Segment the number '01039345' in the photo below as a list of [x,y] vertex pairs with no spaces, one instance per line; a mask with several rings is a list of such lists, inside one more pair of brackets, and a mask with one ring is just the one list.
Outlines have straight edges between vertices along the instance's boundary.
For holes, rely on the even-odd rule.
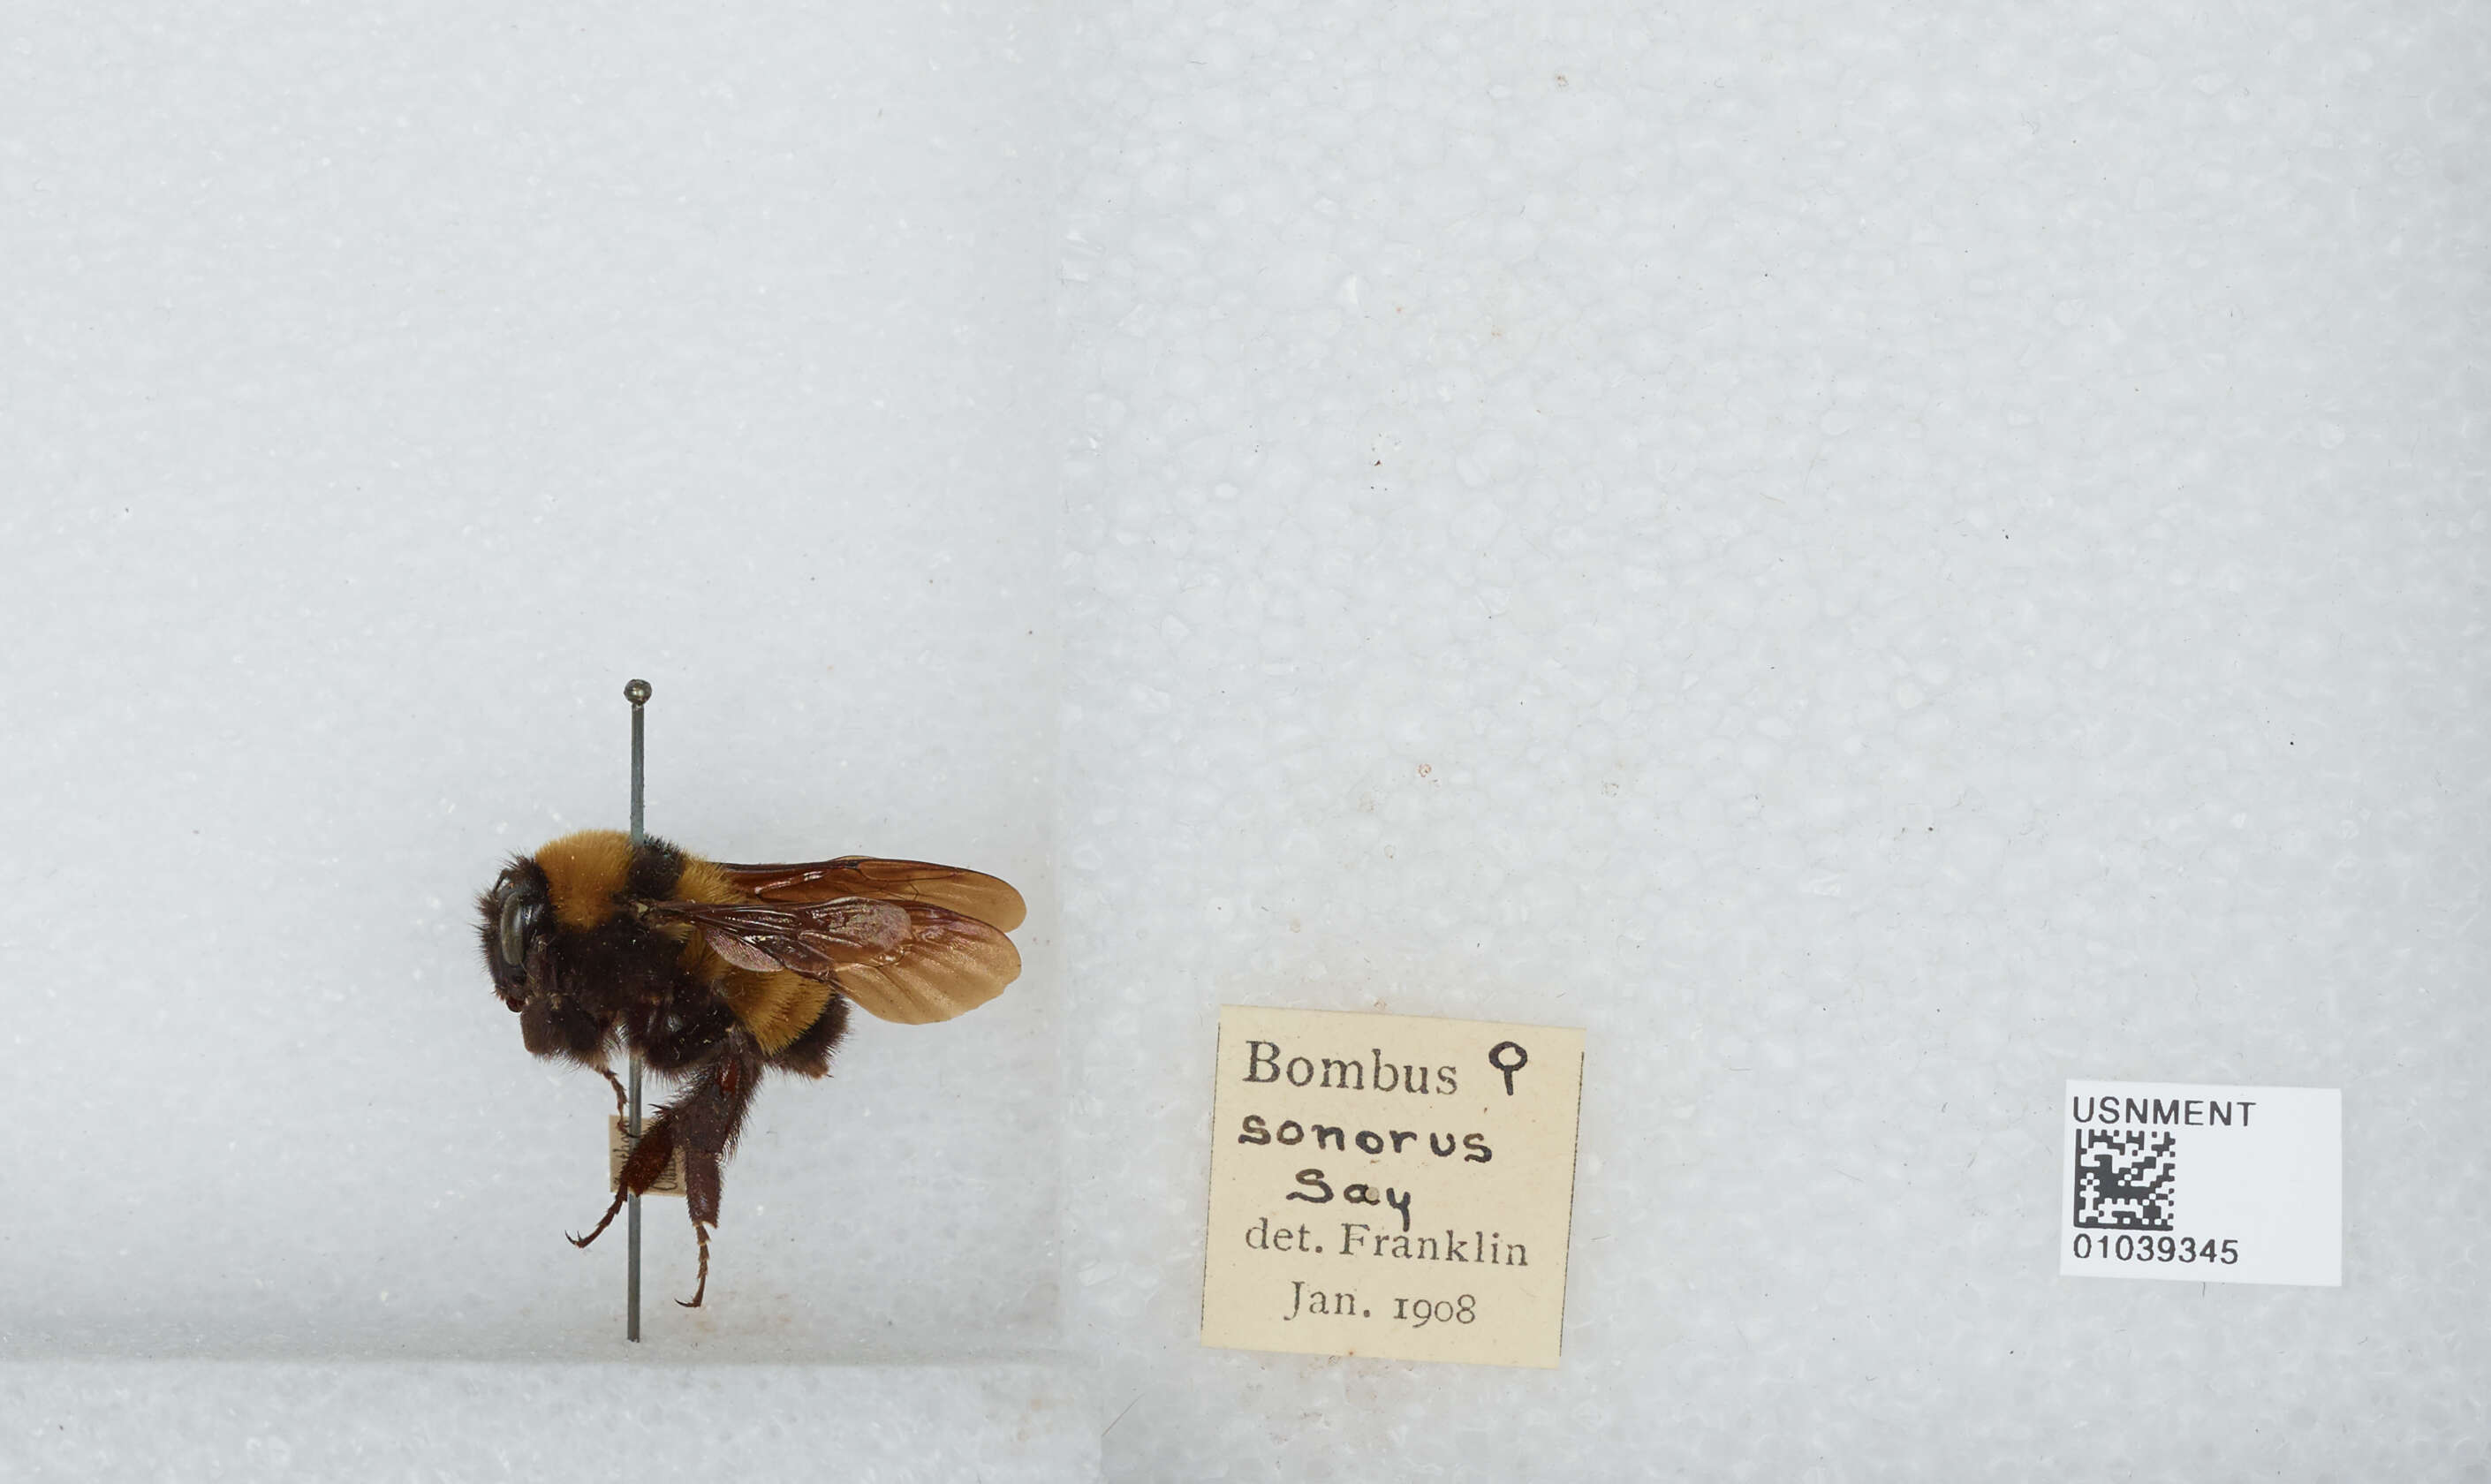
[[2237,1265],[2239,1257],[2237,1238],[2215,1239],[2132,1234],[2118,1235],[2079,1233],[2073,1238],[2073,1255],[2079,1259],[2098,1258],[2124,1261],[2199,1263]]

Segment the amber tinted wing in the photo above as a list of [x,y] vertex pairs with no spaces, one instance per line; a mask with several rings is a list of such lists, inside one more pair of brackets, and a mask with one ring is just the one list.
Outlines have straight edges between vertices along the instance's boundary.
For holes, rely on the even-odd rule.
[[849,999],[882,1019],[910,1024],[947,1020],[992,999],[1018,976],[1020,959],[1008,937],[983,921],[927,903],[848,898],[793,906],[718,905],[685,901],[644,902],[640,911],[649,920],[683,922],[702,933],[709,946],[729,963],[753,972],[783,970],[835,984]]
[[992,1000],[1019,975],[1020,962],[1015,946],[996,926],[947,908],[921,902],[878,904],[901,908],[909,920],[906,941],[896,952],[838,967],[836,982],[849,999],[881,1019],[911,1024],[947,1020]]
[[1021,925],[1026,910],[1018,891],[1002,880],[975,871],[926,862],[849,857],[820,862],[769,864],[721,864],[718,867],[736,889],[760,902],[776,904],[812,903],[844,897],[928,903],[976,919],[1008,932]]
[[844,963],[888,956],[903,949],[910,929],[904,906],[852,897],[797,907],[716,904],[687,901],[652,901],[641,904],[640,913],[648,921],[686,923],[701,933],[711,948],[729,963],[759,974],[784,969],[810,978],[829,981]]

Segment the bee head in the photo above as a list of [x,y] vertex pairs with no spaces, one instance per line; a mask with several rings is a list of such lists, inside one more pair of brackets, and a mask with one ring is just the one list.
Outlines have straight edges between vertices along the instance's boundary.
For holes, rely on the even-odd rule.
[[543,870],[531,858],[520,858],[507,865],[491,888],[479,899],[481,942],[496,994],[511,1011],[519,1012],[543,985],[534,982],[545,959],[538,949],[554,929],[550,886]]

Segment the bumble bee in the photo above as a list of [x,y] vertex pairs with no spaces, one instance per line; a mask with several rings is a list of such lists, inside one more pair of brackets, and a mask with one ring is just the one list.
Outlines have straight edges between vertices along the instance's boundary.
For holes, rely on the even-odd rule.
[[938,864],[852,857],[802,864],[737,865],[708,861],[653,837],[634,844],[620,831],[579,831],[511,861],[480,901],[482,945],[497,997],[517,1016],[527,1051],[595,1068],[625,1097],[608,1062],[618,1044],[680,1086],[680,1095],[657,1111],[625,1162],[612,1204],[591,1232],[569,1239],[584,1248],[605,1229],[628,1198],[656,1184],[678,1152],[700,1259],[694,1308],[706,1294],[710,1230],[718,1221],[722,1164],[735,1143],[763,1073],[774,1068],[820,1079],[846,1027],[849,1000],[886,1020],[914,1024],[947,1020],[992,999],[1019,975],[1018,953],[1006,934],[1025,917],[1020,894],[998,878]]

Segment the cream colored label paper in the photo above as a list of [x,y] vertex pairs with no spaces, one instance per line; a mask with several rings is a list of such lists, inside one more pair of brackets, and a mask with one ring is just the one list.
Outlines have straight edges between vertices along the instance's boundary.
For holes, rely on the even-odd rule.
[[1559,1363],[1584,1046],[1583,1031],[1405,1016],[1224,1006],[1219,1023],[1202,1340],[1206,1345],[1296,1353],[1551,1367]]
[[[622,1168],[628,1157],[632,1140],[625,1129],[622,1116],[609,1116],[609,1191],[620,1189]],[[643,1194],[653,1196],[682,1196],[686,1195],[681,1149],[678,1146],[659,1178]]]

